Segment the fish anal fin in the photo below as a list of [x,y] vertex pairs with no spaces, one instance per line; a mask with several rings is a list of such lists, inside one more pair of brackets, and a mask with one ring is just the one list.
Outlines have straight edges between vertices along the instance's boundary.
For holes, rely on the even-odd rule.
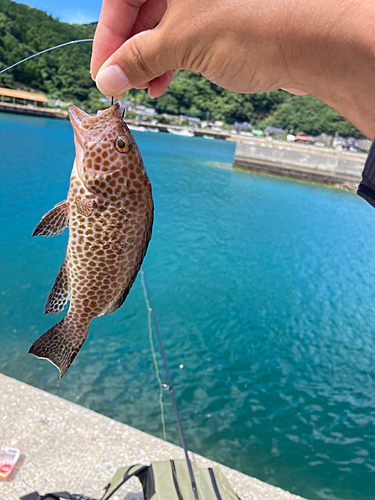
[[130,289],[132,285],[132,283],[128,286],[121,291],[121,292],[108,306],[98,317],[106,316],[111,314],[117,310],[122,306],[126,299],[130,291]]
[[51,210],[44,215],[41,220],[36,227],[34,231],[32,236],[51,236],[61,234],[68,225],[69,213],[68,204],[66,200],[59,203]]
[[68,272],[66,260],[64,260],[61,266],[56,278],[53,286],[48,296],[45,307],[45,314],[53,314],[61,312],[65,307],[69,299],[69,291]]
[[28,352],[39,358],[47,359],[59,369],[61,379],[73,361],[87,337],[88,328],[89,324],[84,325],[79,321],[75,321],[67,315],[65,318],[51,328],[35,341],[30,348]]
[[125,301],[136,278],[144,257],[146,253],[147,247],[146,245],[143,252],[138,261],[137,266],[131,279],[127,285],[117,296],[102,312],[98,317],[106,316],[111,314],[117,310],[122,306]]

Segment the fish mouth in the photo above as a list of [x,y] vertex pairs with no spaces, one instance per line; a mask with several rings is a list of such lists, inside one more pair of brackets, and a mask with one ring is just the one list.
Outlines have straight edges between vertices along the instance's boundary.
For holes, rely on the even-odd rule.
[[89,151],[95,144],[99,144],[105,137],[119,127],[119,122],[123,123],[120,112],[120,105],[117,103],[112,106],[102,111],[98,111],[97,115],[91,116],[74,105],[68,106],[68,114],[74,133],[74,140],[76,152],[76,167],[78,175],[82,182],[86,185],[85,180],[83,160],[86,151]]
[[90,141],[96,142],[99,136],[103,134],[104,130],[109,126],[120,119],[121,121],[120,105],[117,103],[112,106],[102,111],[98,111],[97,115],[91,116],[72,104],[68,108],[69,119],[74,131],[74,135],[81,147],[83,147]]
[[86,113],[76,106],[72,105],[68,105],[68,114],[75,136],[78,140],[81,146],[83,147],[85,142],[85,135],[87,135],[87,130],[85,131],[82,127],[84,120],[90,119],[90,115]]
[[119,117],[121,120],[121,115],[119,109],[120,107],[118,103],[117,103],[109,108],[102,111],[98,111],[98,115],[91,116],[83,111],[75,105],[68,106],[68,115],[76,137],[82,147],[87,143],[95,139],[99,131],[98,129],[108,126],[113,119],[117,120]]

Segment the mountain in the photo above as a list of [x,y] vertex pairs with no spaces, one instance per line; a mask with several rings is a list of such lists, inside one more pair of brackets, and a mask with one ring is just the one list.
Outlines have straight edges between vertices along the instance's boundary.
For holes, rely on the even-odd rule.
[[[357,129],[335,111],[311,96],[292,96],[280,90],[276,90],[259,94],[234,94],[211,83],[198,74],[188,71],[180,71],[176,75],[167,92],[158,99],[150,100],[146,91],[133,89],[129,95],[139,103],[154,107],[158,112],[181,113],[205,118],[208,112],[212,118],[223,120],[230,124],[236,121],[247,121],[261,128],[268,126],[279,126],[287,130],[293,128],[295,132],[303,131],[309,134],[317,134],[324,132],[346,136],[363,137]],[[100,100],[102,96],[97,90],[90,76],[89,69],[92,43],[87,42],[63,47],[39,56],[16,67],[0,76],[0,86],[35,90],[44,92],[52,99],[60,99],[68,103],[73,103],[88,111],[94,112],[104,106]],[[10,0],[0,0],[0,70],[39,51],[68,41],[93,37],[96,24],[83,25],[63,23],[42,11]]]

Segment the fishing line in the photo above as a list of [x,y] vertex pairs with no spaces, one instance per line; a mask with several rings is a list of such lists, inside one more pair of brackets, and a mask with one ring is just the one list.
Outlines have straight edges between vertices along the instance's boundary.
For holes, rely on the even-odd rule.
[[129,90],[127,91],[126,92],[124,98],[125,96],[125,105],[122,113],[122,117],[123,121],[126,115],[127,110],[127,106]]
[[[161,419],[163,435],[164,440],[166,440],[166,434],[164,413],[163,400],[163,392],[165,384],[163,386],[160,376],[152,335],[151,314],[153,316],[162,356],[171,395],[176,416],[182,443],[185,453],[195,499],[198,500],[195,482],[187,449],[184,435],[175,398],[171,380],[158,325],[146,276],[142,268],[141,270],[141,281],[143,289],[144,297],[148,313],[148,323],[149,339],[156,375],[160,390],[159,397],[159,402],[161,414]],[[1,74],[33,58],[50,51],[73,44],[85,42],[93,42],[93,39],[81,39],[67,42],[49,48],[27,57],[0,71]],[[121,116],[124,118],[128,107],[126,105]],[[112,96],[111,101],[111,105],[113,105],[114,99]],[[124,96],[128,97],[128,90]]]
[[0,74],[5,72],[26,61],[37,56],[52,50],[65,46],[72,44],[84,42],[91,42],[94,40],[92,39],[82,39],[80,40],[76,40],[67,42],[44,50],[30,56],[0,71]]
[[188,453],[186,442],[183,430],[172,383],[167,362],[163,345],[159,328],[148,282],[146,275],[142,267],[141,273],[146,291],[149,305],[149,313],[152,314],[158,339],[159,344],[167,379],[172,400],[177,422],[180,436],[185,455],[192,488],[195,500],[199,500],[198,494],[190,460]]
[[[78,40],[75,40],[63,43],[44,50],[30,56],[24,59],[19,61],[8,67],[0,71],[0,75],[1,74],[11,69],[24,62],[42,54],[53,50],[62,47],[73,44],[85,42],[93,42],[93,39],[82,39]],[[127,108],[126,105],[123,111],[122,116],[123,120],[126,115]],[[112,95],[111,101],[111,105],[112,107],[114,102],[114,98]],[[125,95],[126,99],[128,95],[128,90]]]
[[163,438],[166,442],[166,433],[164,416],[163,397],[163,385],[161,380],[155,351],[154,347],[152,331],[151,318],[152,309],[149,303],[144,278],[144,272],[141,268],[141,280],[143,291],[145,301],[147,309],[148,328],[149,334],[149,341],[154,365],[157,379],[159,386],[160,391],[159,394],[159,402],[161,415],[161,419],[163,434]]

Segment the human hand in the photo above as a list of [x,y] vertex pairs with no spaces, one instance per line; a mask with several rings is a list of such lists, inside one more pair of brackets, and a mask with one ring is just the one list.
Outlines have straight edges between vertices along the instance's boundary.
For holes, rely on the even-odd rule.
[[94,42],[91,71],[99,89],[107,96],[119,97],[133,87],[148,88],[151,97],[158,97],[165,91],[178,69],[190,69],[200,73],[213,82],[231,91],[245,93],[261,92],[277,88],[291,89],[295,93],[310,93],[333,107],[372,139],[375,134],[375,30],[372,21],[375,15],[375,2],[371,0],[315,0],[311,2],[296,0],[273,0],[266,2],[259,0],[104,0]]
[[103,0],[103,6],[94,41],[91,71],[98,87],[105,95],[119,97],[132,87],[148,87],[151,97],[157,97],[163,93],[171,81],[177,69],[192,69],[223,87],[236,92],[258,92],[289,85],[288,66],[278,42],[281,27],[288,16],[285,0],[277,2],[278,16],[264,2],[233,0],[169,0],[141,0],[137,2],[126,0]]

